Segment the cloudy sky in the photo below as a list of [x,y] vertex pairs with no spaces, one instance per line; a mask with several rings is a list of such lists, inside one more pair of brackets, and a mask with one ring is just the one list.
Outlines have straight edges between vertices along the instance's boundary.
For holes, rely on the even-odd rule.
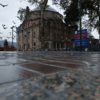
[[[7,38],[7,37],[11,37],[13,35],[10,35],[10,32],[12,32],[11,27],[17,25],[15,26],[19,26],[21,24],[20,20],[15,16],[17,16],[17,12],[21,6],[21,8],[26,8],[26,6],[29,6],[31,10],[35,8],[37,6],[31,5],[25,1],[23,0],[21,3],[20,0],[0,0],[0,4],[9,5],[5,7],[0,6],[0,32],[4,34],[0,34],[0,38],[1,37],[3,38],[1,39],[0,40],[8,39],[6,40],[11,41],[13,40],[11,38]],[[63,14],[63,10],[62,10],[56,6],[54,4],[53,6],[51,0],[49,0],[48,4],[52,6],[54,8],[60,13]],[[94,37],[97,38],[99,37],[96,31],[92,32],[93,35],[94,33]],[[7,28],[8,29],[3,29],[2,24],[5,24]],[[17,24],[15,24],[11,21],[13,21]],[[14,32],[15,37],[16,36],[16,33]],[[16,42],[16,38],[14,40],[14,42]]]

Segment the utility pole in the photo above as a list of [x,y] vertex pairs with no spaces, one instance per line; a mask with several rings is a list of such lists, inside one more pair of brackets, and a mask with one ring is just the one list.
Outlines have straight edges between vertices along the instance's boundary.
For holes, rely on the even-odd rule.
[[79,2],[79,11],[80,23],[80,53],[82,50],[82,37],[81,26],[82,26],[81,21],[81,14],[82,16],[81,7],[81,0]]
[[11,27],[12,31],[12,47],[13,45],[13,30],[14,26]]

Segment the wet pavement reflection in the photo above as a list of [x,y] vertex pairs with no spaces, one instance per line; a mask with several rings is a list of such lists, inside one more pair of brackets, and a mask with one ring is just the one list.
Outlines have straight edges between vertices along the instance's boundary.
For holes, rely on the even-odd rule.
[[100,100],[100,53],[98,52],[91,52],[93,53],[85,52],[81,52],[83,53],[77,52],[71,52],[61,51],[57,52],[51,51],[45,52],[41,51],[29,52],[21,51],[19,52],[0,52],[0,100]]
[[[65,70],[69,70],[67,69],[71,68],[86,67],[90,65],[99,65],[100,59],[99,60],[100,55],[98,54],[90,53],[92,54],[86,53],[81,53],[83,54],[77,53],[72,53],[68,52],[70,53],[58,52],[59,53],[53,52],[41,52],[37,51],[39,52],[1,52],[0,55],[0,83],[9,82],[17,80],[25,79],[38,76],[39,75],[48,74]],[[95,68],[94,68],[95,70],[97,69]]]
[[38,74],[27,71],[17,67],[13,66],[9,65],[11,66],[8,66],[4,67],[6,66],[0,67],[0,83],[4,83],[14,81],[20,80],[27,79],[31,77],[35,77],[39,75]]
[[61,68],[57,67],[59,68],[55,67],[53,67],[49,65],[42,64],[38,64],[34,63],[32,64],[27,64],[19,65],[22,67],[29,68],[29,69],[38,71],[42,73],[49,74],[47,73],[52,73],[57,71],[61,71],[65,69]]

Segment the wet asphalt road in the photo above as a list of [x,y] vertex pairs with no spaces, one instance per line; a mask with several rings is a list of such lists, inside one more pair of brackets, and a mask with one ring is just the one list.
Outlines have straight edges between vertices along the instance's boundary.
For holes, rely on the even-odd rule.
[[[76,69],[80,67],[84,67],[93,66],[99,66],[100,62],[100,53],[89,53],[85,52],[83,53],[73,52],[75,53],[69,52],[41,52],[35,51],[37,52],[0,52],[0,84],[8,83],[17,81],[22,80],[28,79],[34,77],[40,76],[44,76],[53,73],[63,71],[71,69]],[[95,71],[99,69],[94,68]]]

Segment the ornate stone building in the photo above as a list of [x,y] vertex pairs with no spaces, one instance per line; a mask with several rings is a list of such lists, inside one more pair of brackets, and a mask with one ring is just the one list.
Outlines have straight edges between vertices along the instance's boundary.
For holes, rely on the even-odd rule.
[[17,34],[17,50],[24,50],[22,51],[26,50],[30,51],[39,50],[46,50],[44,49],[53,50],[63,50],[67,48],[73,47],[74,43],[73,44],[74,40],[74,35],[73,35],[74,30],[77,30],[77,26],[72,24],[68,27],[66,27],[63,21],[63,16],[58,12],[54,9],[52,7],[48,6],[45,10],[44,14],[43,27],[44,25],[43,32],[42,34],[41,29],[41,12],[40,7],[38,7],[33,10],[33,14],[31,14],[30,18],[26,21],[25,21],[19,26],[19,30]]

